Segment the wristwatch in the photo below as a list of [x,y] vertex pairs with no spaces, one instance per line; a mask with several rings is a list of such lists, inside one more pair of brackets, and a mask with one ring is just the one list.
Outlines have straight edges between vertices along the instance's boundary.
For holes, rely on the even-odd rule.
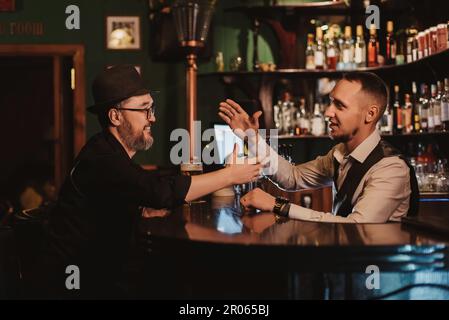
[[288,199],[281,197],[276,197],[275,202],[275,204],[273,208],[273,212],[277,215],[283,217],[288,217],[288,215],[290,207],[290,203]]

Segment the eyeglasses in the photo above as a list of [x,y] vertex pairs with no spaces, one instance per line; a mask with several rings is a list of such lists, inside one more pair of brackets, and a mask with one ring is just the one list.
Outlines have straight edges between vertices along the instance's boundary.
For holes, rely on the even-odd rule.
[[131,111],[146,112],[146,118],[149,119],[150,119],[150,113],[153,117],[155,113],[155,107],[157,107],[153,104],[151,107],[142,109],[134,108],[128,108],[116,107],[116,109],[121,110]]

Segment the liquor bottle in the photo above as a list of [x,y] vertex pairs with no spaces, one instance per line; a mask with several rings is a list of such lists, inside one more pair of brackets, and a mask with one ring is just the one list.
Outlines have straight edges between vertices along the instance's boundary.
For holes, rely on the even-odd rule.
[[430,29],[426,29],[424,32],[424,57],[426,57],[430,55]]
[[403,116],[403,120],[404,132],[406,133],[410,133],[413,131],[412,112],[413,109],[412,104],[410,98],[410,94],[405,94],[405,101],[403,107],[403,113],[402,111]]
[[429,55],[432,54],[436,53],[438,52],[437,33],[437,27],[435,26],[429,28],[430,30],[430,36],[429,51]]
[[381,127],[381,133],[384,134],[392,134],[393,132],[393,111],[390,104],[389,104],[386,109],[382,117],[381,122],[382,120]]
[[437,42],[438,52],[442,51],[446,49],[448,49],[447,48],[448,28],[447,28],[446,24],[442,23],[437,25]]
[[386,64],[391,65],[396,63],[396,53],[397,45],[393,32],[393,21],[388,21],[387,24],[386,48],[386,57],[385,55],[386,60]]
[[293,95],[289,89],[283,91],[281,95],[281,99],[282,101],[280,110],[281,112],[281,117],[282,127],[281,133],[284,134],[290,134],[291,128],[292,126],[291,103],[293,99]]
[[417,60],[417,51],[416,36],[418,32],[416,28],[412,27],[406,29],[407,42],[406,47],[407,45],[406,54],[406,62],[409,63],[414,61]]
[[421,31],[421,32],[418,33],[417,38],[417,45],[418,49],[417,52],[417,60],[421,59],[424,57],[425,49],[425,33]]
[[435,148],[433,143],[428,143],[428,144],[423,154],[422,155],[424,159],[424,162],[427,163],[432,164],[436,162],[437,158],[434,151]]
[[416,161],[418,164],[422,164],[427,162],[427,160],[425,156],[426,148],[425,144],[422,142],[418,142],[417,146],[416,157]]
[[315,103],[314,110],[314,115],[312,121],[312,134],[315,136],[319,136],[324,135],[325,129],[325,122],[324,117],[320,110],[320,105],[319,103]]
[[273,114],[274,112],[273,118],[274,116],[275,127],[278,131],[278,134],[281,134],[282,128],[282,115],[281,110],[282,106],[282,102],[280,99],[277,104],[273,107],[274,110]]
[[413,61],[417,61],[419,58],[419,48],[418,39],[418,35],[417,35],[413,38],[413,42],[412,55]]
[[421,87],[421,97],[419,98],[418,105],[420,121],[420,133],[428,132],[428,113],[429,105],[427,97],[428,88],[426,84],[422,84]]
[[338,44],[340,54],[338,56],[338,60],[336,68],[338,70],[346,70],[347,68],[343,60],[343,44],[338,43],[340,44]]
[[407,47],[406,58],[406,62],[409,63],[413,61],[413,37],[408,37],[407,40]]
[[394,98],[393,109],[394,113],[393,132],[395,134],[401,134],[403,130],[403,120],[402,109],[399,100],[399,86],[395,84],[394,89],[395,96]]
[[413,132],[417,133],[421,132],[421,124],[419,111],[419,107],[417,95],[417,87],[416,82],[412,82],[412,93],[413,119]]
[[431,86],[431,93],[429,97],[428,95],[428,103],[429,107],[428,112],[428,132],[434,132],[435,130],[435,125],[434,106],[433,101],[434,99],[434,95],[436,98],[436,86],[437,85],[433,84]]
[[363,27],[359,24],[356,28],[356,39],[354,57],[354,61],[356,65],[357,69],[358,68],[366,67],[366,47],[363,32]]
[[395,56],[395,60],[393,64],[398,65],[404,64],[406,62],[407,48],[407,39],[405,34],[405,30],[402,29],[397,32],[399,34],[396,36],[392,35],[395,37],[395,51],[396,49]]
[[371,24],[370,29],[370,37],[368,43],[368,50],[367,48],[368,54],[368,67],[377,67],[378,65],[378,52],[379,44],[376,35],[376,26],[375,24]]
[[307,37],[307,46],[305,54],[306,56],[306,60],[305,69],[315,69],[315,55],[313,47],[314,45],[314,35],[312,34],[308,34]]
[[289,119],[290,121],[288,129],[288,134],[290,135],[294,135],[295,133],[295,117],[296,109],[295,105],[293,101],[290,101],[288,105],[289,111]]
[[441,117],[441,101],[442,89],[442,85],[441,81],[437,81],[437,85],[432,85],[434,86],[435,94],[432,92],[432,97],[431,102],[433,110],[435,128],[435,132],[440,132],[442,128]]
[[297,137],[298,136],[302,134],[301,129],[301,113],[299,108],[296,108],[294,120],[295,124],[295,129],[294,133]]
[[343,45],[342,54],[341,53],[345,71],[346,70],[352,69],[354,68],[353,64],[354,54],[354,45],[352,37],[351,27],[346,25],[345,30],[345,37]]
[[332,25],[335,26],[334,31],[334,42],[336,43],[338,50],[338,55],[337,70],[345,70],[347,66],[344,63],[343,58],[344,42],[345,44],[344,34],[342,34],[340,27],[337,25]]
[[305,101],[304,97],[300,98],[300,104],[299,108],[301,116],[300,119],[301,134],[304,135],[306,135],[310,133],[311,126],[310,123],[309,115],[306,109]]
[[329,29],[328,36],[328,41],[326,49],[326,59],[327,69],[334,70],[335,70],[337,66],[338,56],[338,49],[336,44],[334,40],[334,33],[333,29]]
[[322,27],[317,27],[316,30],[316,42],[314,55],[314,59],[315,69],[319,69],[320,70],[324,69],[325,59],[324,49],[323,38],[323,32],[321,28]]
[[441,97],[441,115],[442,127],[442,131],[448,132],[449,130],[449,79],[445,77],[444,82],[444,92]]
[[290,128],[292,124],[291,114],[290,109],[290,101],[284,101],[281,108],[282,120],[283,127],[282,128],[282,134],[289,134]]

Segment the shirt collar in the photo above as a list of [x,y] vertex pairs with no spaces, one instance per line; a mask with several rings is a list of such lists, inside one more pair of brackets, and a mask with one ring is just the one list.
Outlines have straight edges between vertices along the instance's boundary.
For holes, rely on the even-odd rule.
[[339,144],[335,149],[333,155],[337,161],[341,164],[344,159],[350,157],[356,160],[361,163],[363,163],[369,155],[378,144],[381,139],[379,132],[375,130],[360,144],[348,155],[346,155],[346,149],[344,144]]

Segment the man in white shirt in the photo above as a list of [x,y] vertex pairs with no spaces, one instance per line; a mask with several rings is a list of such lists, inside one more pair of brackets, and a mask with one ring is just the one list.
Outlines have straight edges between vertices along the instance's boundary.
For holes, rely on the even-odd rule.
[[[376,128],[376,124],[385,111],[388,100],[388,93],[385,83],[373,73],[359,72],[346,74],[336,85],[330,94],[331,103],[324,115],[329,119],[329,136],[339,143],[326,154],[306,163],[294,166],[278,155],[270,148],[270,159],[277,158],[277,171],[269,178],[279,186],[288,190],[296,190],[304,188],[314,188],[330,185],[334,185],[334,197],[333,212],[329,213],[316,211],[289,203],[286,199],[276,198],[260,189],[255,189],[242,197],[241,202],[245,207],[251,207],[274,212],[282,216],[297,219],[313,221],[361,223],[383,223],[389,221],[397,221],[409,212],[415,214],[417,210],[419,194],[413,169],[408,164],[400,153],[382,140]],[[219,116],[238,134],[249,129],[257,130],[260,111],[251,117],[236,103],[229,99],[219,104]],[[257,134],[249,141],[260,148],[269,148],[262,139],[257,140]]]

